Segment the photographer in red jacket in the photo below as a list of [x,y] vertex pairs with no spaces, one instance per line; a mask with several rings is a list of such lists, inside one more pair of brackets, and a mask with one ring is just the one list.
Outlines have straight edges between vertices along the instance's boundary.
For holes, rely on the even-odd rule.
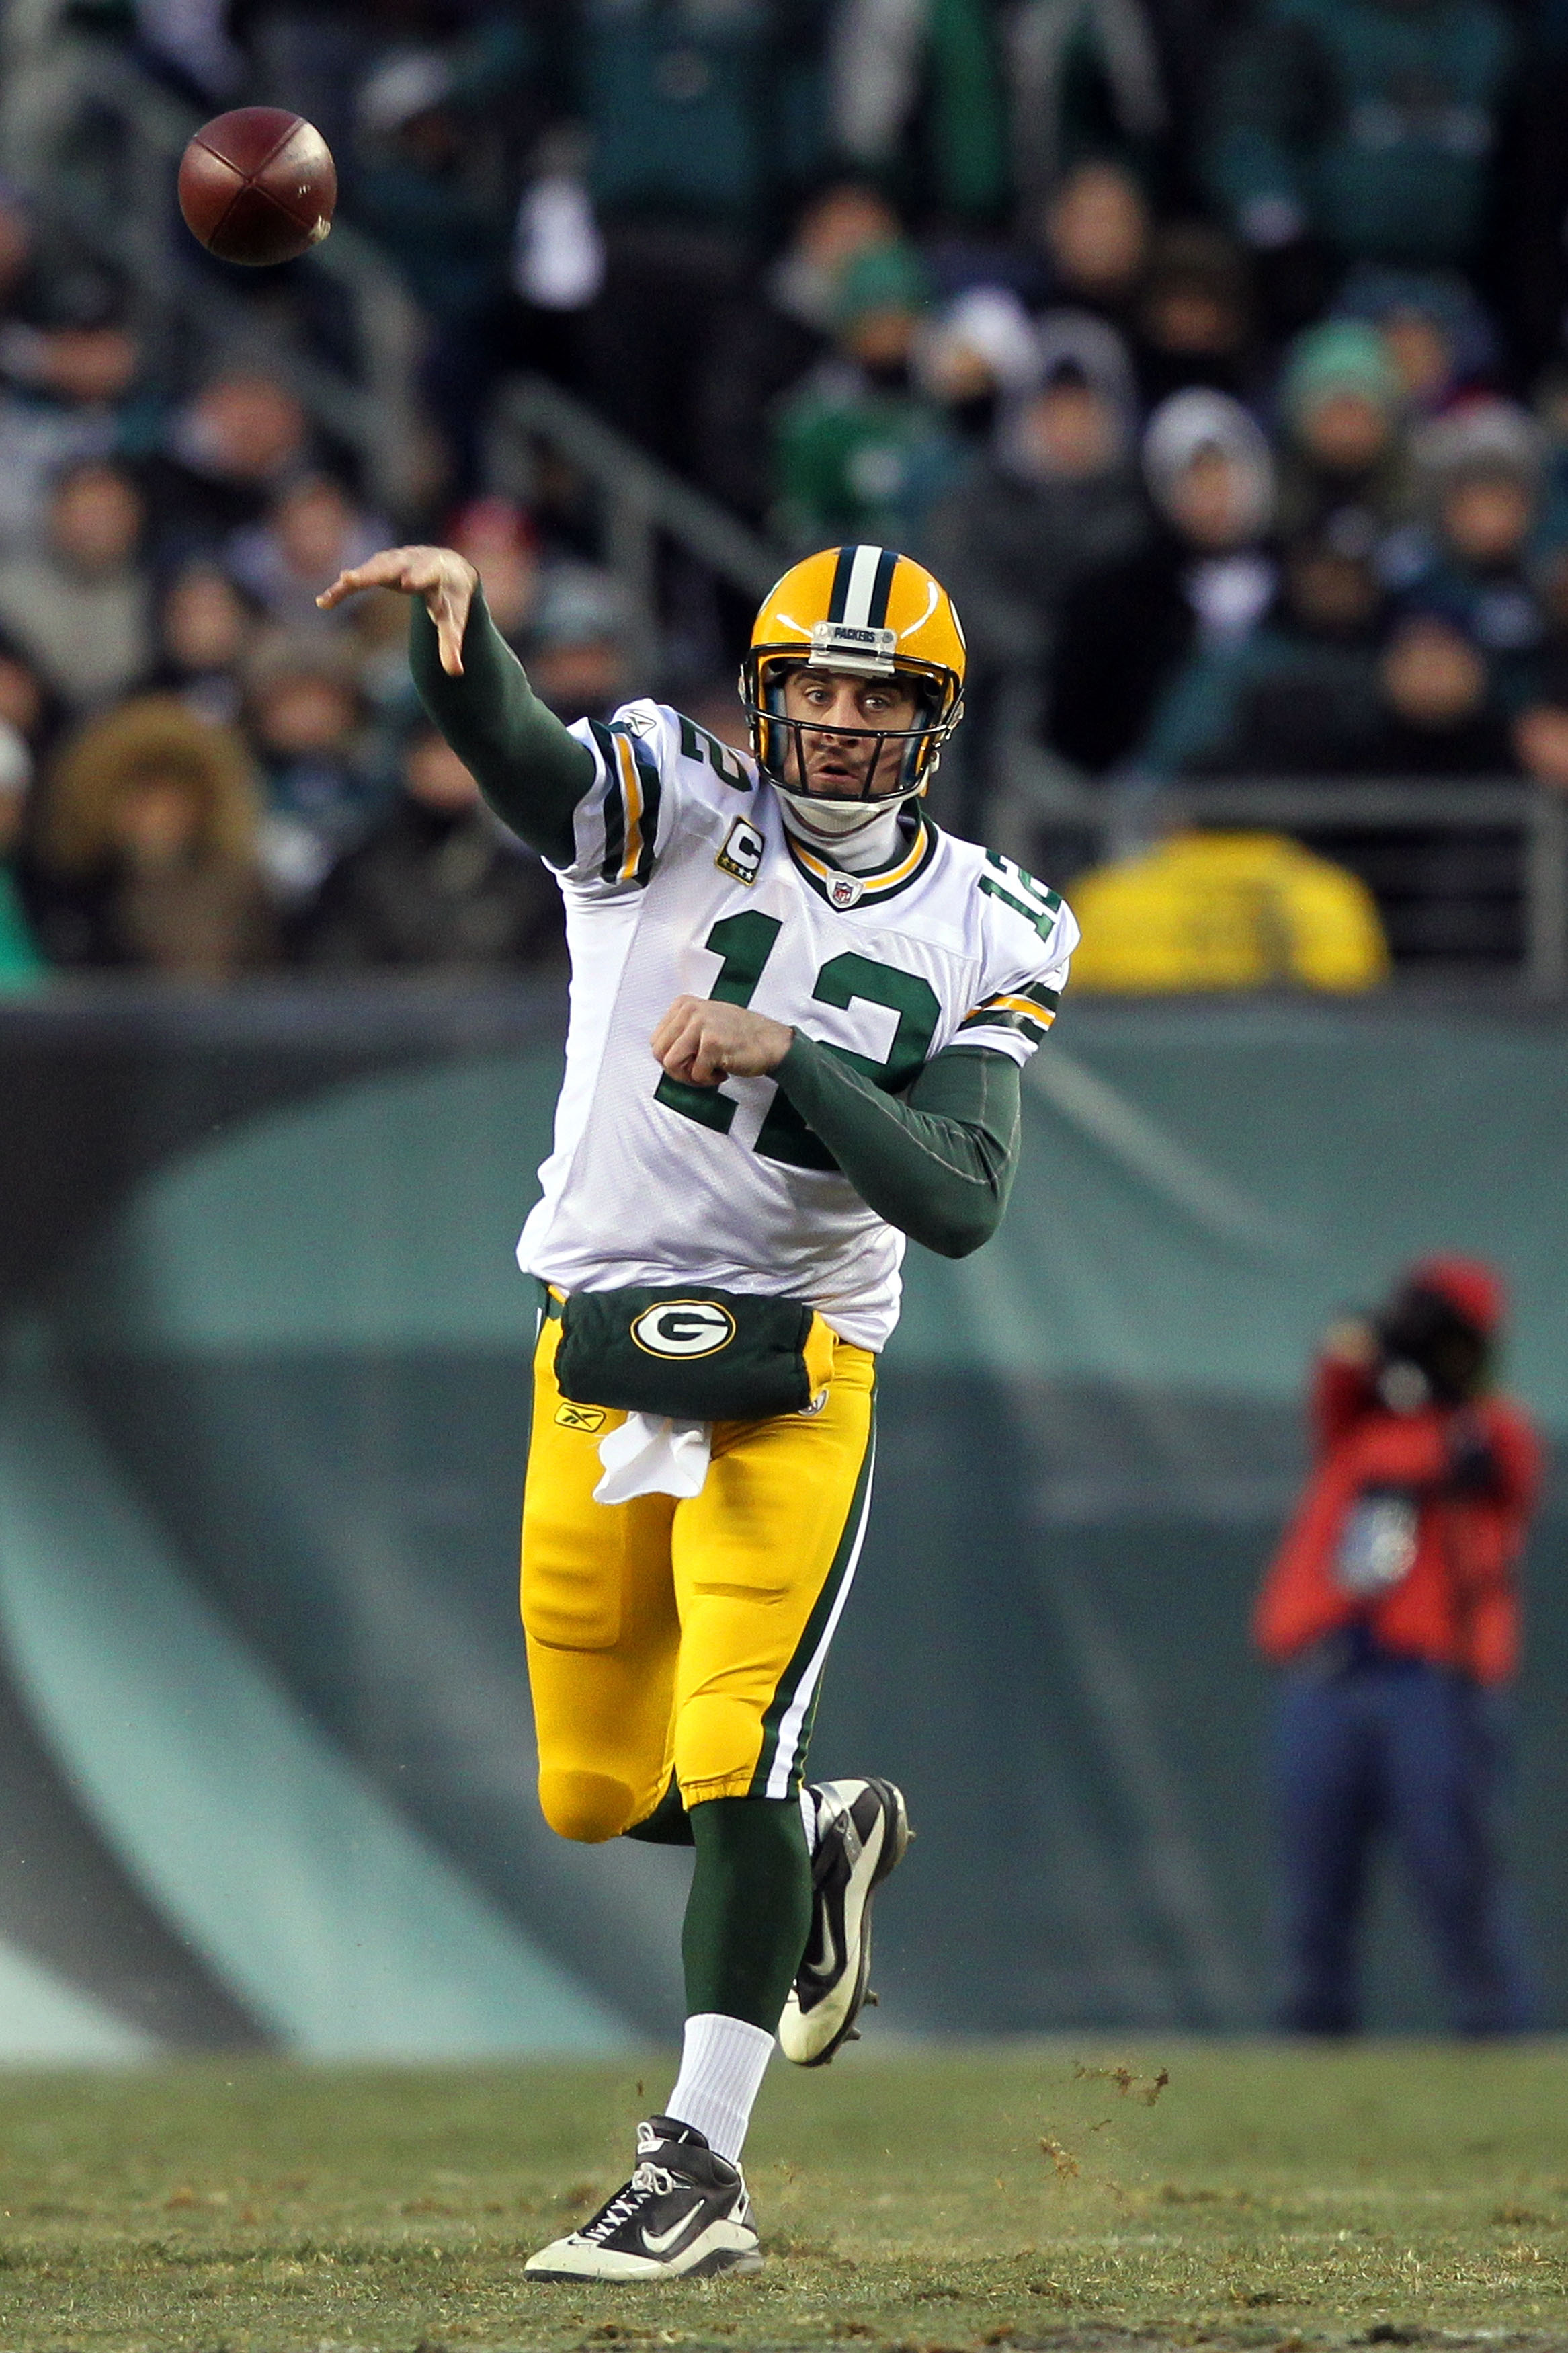
[[1358,2028],[1355,1939],[1372,1842],[1386,1830],[1402,1851],[1437,1951],[1458,2032],[1474,2037],[1524,2031],[1533,2021],[1492,1822],[1503,1747],[1498,1695],[1515,1672],[1519,1638],[1518,1562],[1541,1482],[1542,1448],[1523,1411],[1489,1388],[1507,1304],[1500,1278],[1479,1261],[1438,1255],[1413,1266],[1375,1316],[1333,1328],[1316,1366],[1311,1407],[1316,1463],[1259,1596],[1254,1629],[1263,1653],[1283,1669],[1276,1721],[1275,1771],[1285,1885],[1289,1989],[1281,2022],[1299,2032],[1346,2035]]

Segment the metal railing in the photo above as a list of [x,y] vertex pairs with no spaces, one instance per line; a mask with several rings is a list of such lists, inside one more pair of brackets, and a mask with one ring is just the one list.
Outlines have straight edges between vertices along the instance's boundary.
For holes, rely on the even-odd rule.
[[496,406],[489,470],[498,488],[526,498],[531,480],[531,443],[543,442],[592,482],[599,510],[604,560],[617,580],[627,614],[628,658],[634,675],[654,679],[659,669],[658,543],[661,536],[676,544],[718,579],[753,601],[763,597],[790,561],[722,507],[647,456],[578,401],[542,377],[526,375],[510,380]]
[[1268,828],[1306,835],[1322,829],[1440,832],[1497,828],[1521,835],[1524,954],[1521,976],[1530,995],[1547,1000],[1568,997],[1568,802],[1557,792],[1527,782],[1381,780],[1190,784],[1168,796],[1175,814],[1192,823]]
[[1022,746],[1016,746],[1003,790],[1015,836],[1021,823],[1080,829],[1091,839],[1099,859],[1178,827],[1275,831],[1306,839],[1325,831],[1407,832],[1411,835],[1497,829],[1521,836],[1523,952],[1519,976],[1527,994],[1544,1002],[1568,999],[1568,797],[1533,783],[1510,780],[1312,779],[1141,780],[1124,786],[1093,788]]

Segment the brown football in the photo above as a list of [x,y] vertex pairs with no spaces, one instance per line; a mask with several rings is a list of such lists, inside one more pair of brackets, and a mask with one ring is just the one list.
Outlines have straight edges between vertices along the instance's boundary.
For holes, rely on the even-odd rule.
[[223,260],[250,266],[274,265],[298,257],[327,235],[337,195],[336,169],[327,143],[310,123],[289,111],[256,106],[237,109],[215,118],[192,136],[184,153],[178,177],[178,200],[184,222],[201,244]]

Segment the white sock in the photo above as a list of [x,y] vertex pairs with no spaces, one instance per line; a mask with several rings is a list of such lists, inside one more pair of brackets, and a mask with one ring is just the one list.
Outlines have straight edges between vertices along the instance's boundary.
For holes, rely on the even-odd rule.
[[664,2113],[702,2132],[713,2150],[732,2163],[737,2162],[745,2139],[750,2116],[773,2048],[773,2035],[757,2026],[722,2014],[706,2013],[686,2019],[681,2069]]
[[810,1787],[803,1784],[799,1793],[799,1802],[805,1836],[808,1855],[815,1855],[818,1836],[818,1819],[815,1796]]

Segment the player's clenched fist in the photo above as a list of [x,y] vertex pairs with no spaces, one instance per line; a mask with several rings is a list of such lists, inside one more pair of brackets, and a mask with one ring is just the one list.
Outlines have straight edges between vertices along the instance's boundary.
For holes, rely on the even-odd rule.
[[349,596],[368,588],[384,587],[421,596],[437,629],[440,662],[447,676],[462,675],[461,649],[479,573],[469,562],[452,549],[425,545],[412,545],[381,551],[362,565],[344,570],[315,600],[320,609],[331,611]]
[[700,1086],[716,1085],[724,1076],[760,1076],[773,1071],[784,1060],[794,1041],[794,1029],[769,1018],[721,1001],[682,996],[677,998],[652,1034],[652,1050],[668,1075]]

